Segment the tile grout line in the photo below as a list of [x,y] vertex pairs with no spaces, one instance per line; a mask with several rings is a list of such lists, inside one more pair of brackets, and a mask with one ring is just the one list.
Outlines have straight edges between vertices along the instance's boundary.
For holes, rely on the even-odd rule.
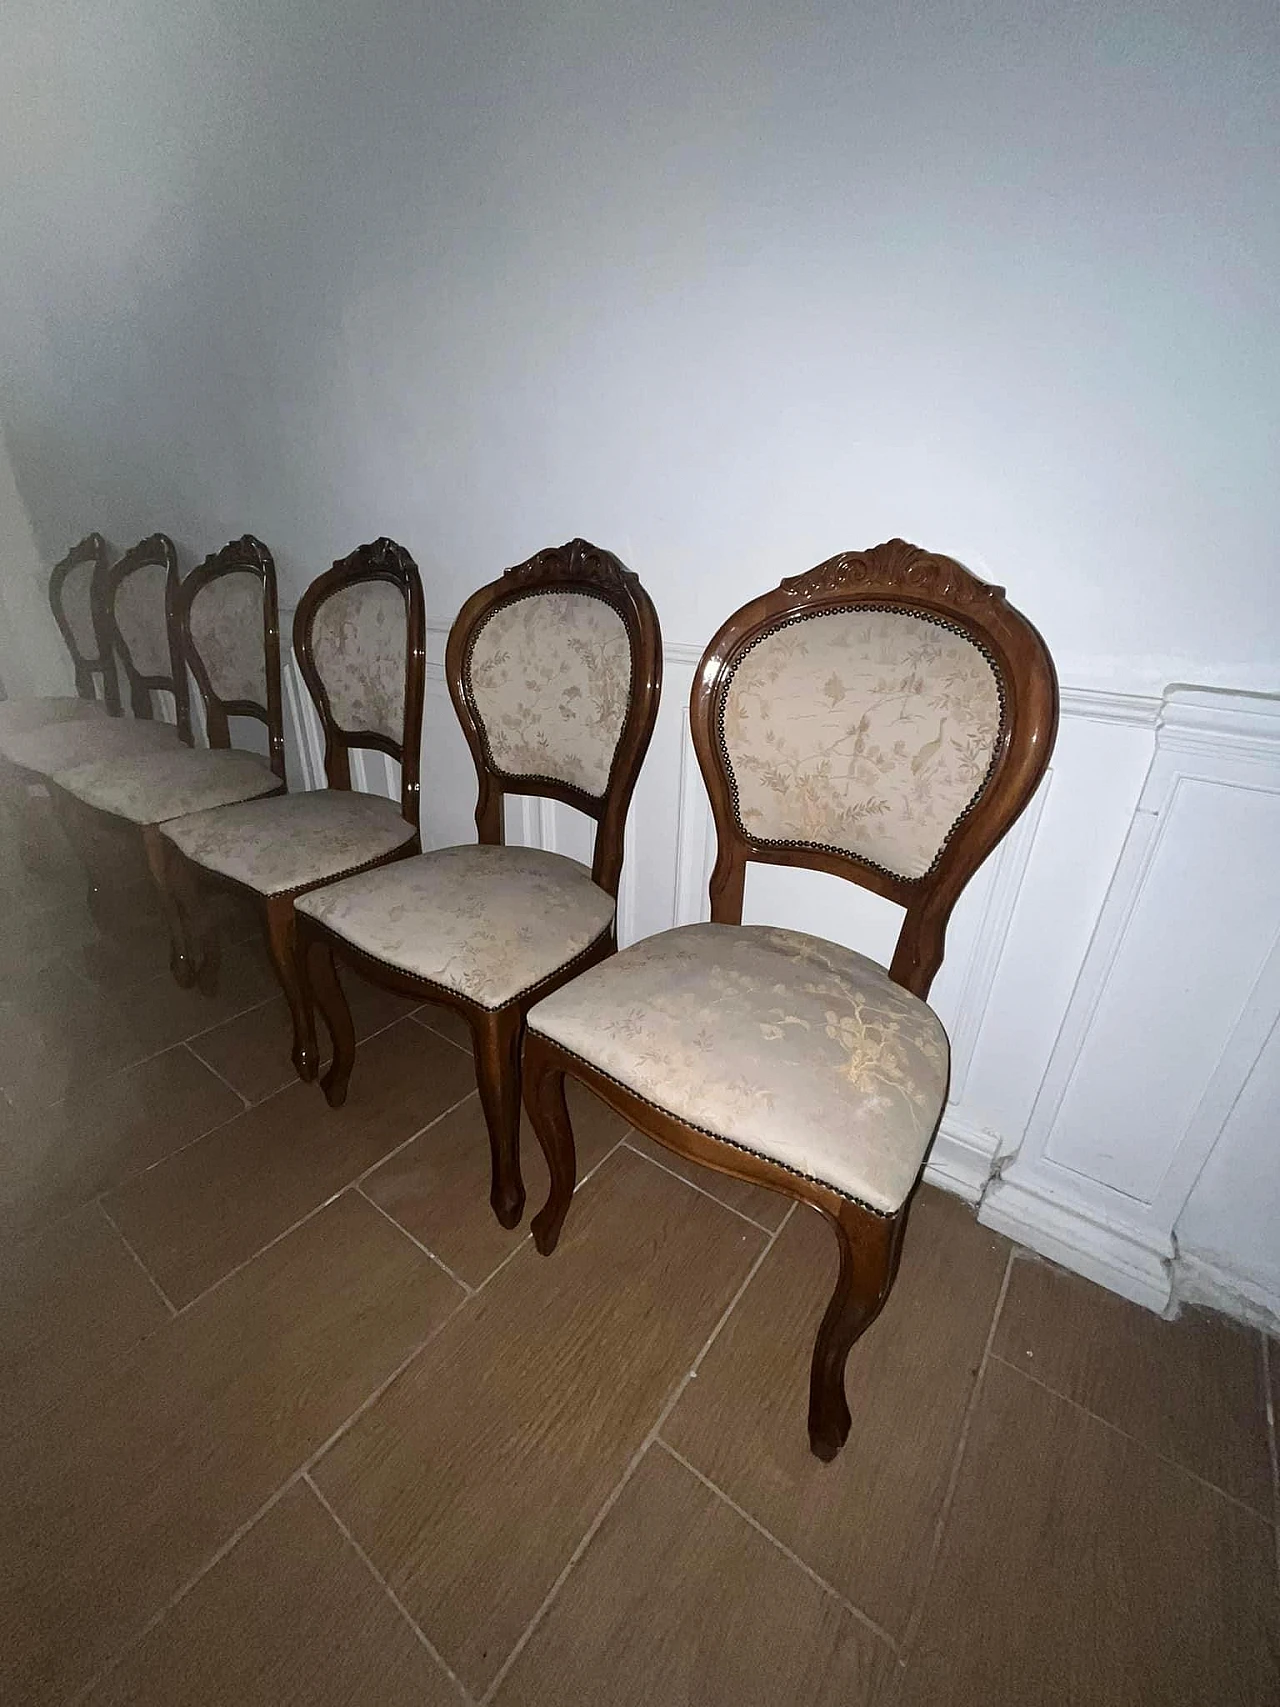
[[177,1309],[180,1316],[224,1285],[260,1256],[306,1224],[348,1191],[359,1187],[366,1178],[407,1145],[422,1135],[477,1092],[471,1091],[450,1106],[356,1176],[346,1181],[328,1196],[260,1246]]
[[1277,1434],[1280,1421],[1276,1414],[1271,1362],[1276,1343],[1265,1330],[1259,1329],[1262,1355],[1262,1375],[1264,1386],[1264,1403],[1267,1425],[1268,1444],[1272,1470],[1273,1496],[1273,1510],[1277,1575],[1277,1592],[1280,1596],[1280,1439]]
[[253,1106],[249,1098],[210,1062],[205,1059],[193,1046],[193,1042],[185,1041],[179,1046],[184,1049],[199,1063],[239,1099],[243,1105],[242,1112]]
[[177,1308],[144,1262],[136,1249],[107,1209],[104,1198],[100,1196],[95,1200],[96,1206],[107,1223],[113,1230],[135,1263],[164,1305],[170,1317],[177,1317]]
[[1020,1375],[1044,1392],[1061,1401],[1158,1461],[1186,1476],[1208,1491],[1222,1498],[1269,1527],[1273,1527],[1272,1521],[1239,1496],[1232,1493],[1165,1453],[1136,1437],[1120,1425],[1093,1411],[1080,1401],[1050,1385],[1028,1370],[993,1352],[992,1358],[1004,1367]]
[[671,1168],[662,1161],[624,1141],[631,1152],[691,1189],[735,1215],[760,1231],[768,1234],[771,1230],[749,1215],[727,1203],[709,1190]]
[[770,1531],[745,1508],[740,1505],[724,1490],[674,1447],[659,1435],[653,1443],[693,1475],[714,1495],[741,1518],[793,1565],[797,1567],[820,1589],[886,1645],[901,1666],[902,1660],[897,1642],[890,1633],[838,1590]]
[[68,1702],[68,1707],[79,1707],[107,1676],[111,1674],[146,1637],[255,1526],[296,1485],[307,1477],[320,1460],[409,1367],[460,1308],[461,1303],[445,1315],[370,1392],[318,1447],[314,1449],[254,1511],[146,1621]]
[[901,1664],[905,1667],[909,1662],[923,1617],[928,1595],[935,1574],[959,1479],[973,1419],[979,1400],[993,1344],[1011,1280],[1016,1250],[1011,1246],[973,1386],[963,1417],[946,1489],[939,1512],[921,1586],[901,1641]]
[[[475,1294],[483,1291],[532,1239],[531,1232],[526,1231],[512,1248],[490,1272],[473,1290]],[[575,1184],[574,1191],[575,1195],[625,1144],[625,1136],[617,1141]]]
[[680,1377],[660,1409],[656,1419],[554,1581],[551,1587],[480,1699],[479,1707],[488,1707],[557,1598],[559,1592],[623,1493],[643,1459],[700,1366],[794,1213],[797,1204],[793,1201],[777,1230],[766,1236],[764,1244],[686,1372]]
[[310,1490],[342,1536],[402,1618],[418,1641],[436,1664],[447,1676],[463,1702],[472,1707],[474,1698],[426,1634],[335,1509],[316,1484],[307,1469],[300,1471],[300,1479]]
[[397,1220],[364,1190],[362,1185],[358,1184],[351,1189],[392,1226],[420,1252],[427,1257],[450,1279],[461,1288],[466,1298],[474,1296],[475,1289],[451,1268],[432,1250]]
[[462,1053],[473,1056],[474,1052],[470,1046],[458,1043],[456,1039],[441,1031],[427,1020],[420,1018],[424,1007],[432,1004],[424,1004],[403,1017],[409,1018],[424,1029],[431,1031],[434,1035],[449,1043]]

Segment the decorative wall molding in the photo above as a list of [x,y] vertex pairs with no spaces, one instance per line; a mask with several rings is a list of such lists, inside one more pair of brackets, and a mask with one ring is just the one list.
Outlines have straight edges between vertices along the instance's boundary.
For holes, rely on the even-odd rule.
[[[1042,1080],[1021,1145],[983,1199],[981,1220],[1156,1310],[1175,1308],[1179,1289],[1174,1228],[1280,1013],[1280,753],[1280,698],[1172,688],[1157,719],[1155,752],[1115,871]],[[1122,1111],[1108,1122],[1108,1088]]]

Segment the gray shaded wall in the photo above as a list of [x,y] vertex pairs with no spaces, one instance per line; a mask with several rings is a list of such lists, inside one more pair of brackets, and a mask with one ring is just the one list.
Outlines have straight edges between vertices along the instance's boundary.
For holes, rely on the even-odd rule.
[[670,639],[701,644],[735,602],[834,551],[902,532],[1005,582],[1045,630],[1067,681],[1145,691],[1178,677],[1253,687],[1273,685],[1280,628],[1280,214],[1280,16],[1272,0],[813,4],[461,3],[163,0],[9,0],[0,83],[3,415],[16,482],[47,560],[93,525],[121,544],[159,525],[197,554],[250,527],[276,550],[290,597],[334,556],[383,531],[403,539],[427,572],[431,616],[447,620],[471,586],[543,545],[582,532],[619,551],[649,582]]

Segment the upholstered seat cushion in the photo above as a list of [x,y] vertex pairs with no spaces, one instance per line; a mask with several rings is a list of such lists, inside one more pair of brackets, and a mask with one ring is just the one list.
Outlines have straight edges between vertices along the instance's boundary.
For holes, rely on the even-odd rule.
[[385,797],[345,790],[316,790],[197,813],[166,825],[164,834],[195,863],[268,896],[331,880],[387,856],[413,839],[415,832],[402,816],[399,803]]
[[68,720],[2,739],[3,752],[12,763],[43,776],[54,777],[80,765],[122,756],[181,749],[176,729],[172,724],[142,719],[105,716]]
[[52,696],[0,701],[0,753],[4,752],[5,738],[27,735],[52,725],[106,717],[106,708],[101,702],[76,696]]
[[279,789],[282,783],[260,756],[234,749],[188,748],[180,745],[171,750],[101,759],[55,773],[54,781],[86,805],[141,825],[159,824],[201,810],[244,801]]
[[758,1153],[884,1213],[898,1210],[912,1187],[946,1101],[950,1052],[944,1030],[929,1006],[890,980],[882,968],[859,954],[819,938],[776,928],[701,924],[651,936],[587,972],[531,1009],[528,1025],[671,1115],[741,1148]]
[[575,860],[536,849],[475,845],[441,849],[356,876],[300,897],[297,910],[313,917],[355,947],[396,968],[456,992],[489,1009],[501,1008],[577,958],[610,928],[616,907],[612,896],[592,882],[589,871]]

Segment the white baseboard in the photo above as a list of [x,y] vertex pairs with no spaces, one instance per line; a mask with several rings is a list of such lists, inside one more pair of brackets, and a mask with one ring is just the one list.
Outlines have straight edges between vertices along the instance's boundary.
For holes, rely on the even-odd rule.
[[1175,1302],[1205,1305],[1275,1335],[1280,1335],[1280,1282],[1244,1275],[1209,1259],[1180,1251],[1174,1266],[1173,1291]]
[[925,1182],[956,1195],[973,1205],[979,1203],[991,1177],[999,1147],[998,1136],[971,1123],[961,1111],[948,1109],[944,1114],[925,1172]]
[[993,1179],[979,1208],[979,1222],[1052,1260],[1163,1316],[1176,1312],[1172,1281],[1172,1252],[1158,1250],[1150,1236],[1102,1216],[1089,1207],[1058,1194],[1050,1196],[1017,1179]]

